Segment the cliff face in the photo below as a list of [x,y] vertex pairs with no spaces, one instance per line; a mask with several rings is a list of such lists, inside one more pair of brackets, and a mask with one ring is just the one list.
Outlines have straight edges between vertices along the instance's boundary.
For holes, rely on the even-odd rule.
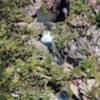
[[16,99],[25,100],[68,100],[99,100],[100,98],[100,67],[99,69],[100,63],[100,0],[33,0],[11,0],[2,0],[0,3],[0,78],[0,100],[12,100]]

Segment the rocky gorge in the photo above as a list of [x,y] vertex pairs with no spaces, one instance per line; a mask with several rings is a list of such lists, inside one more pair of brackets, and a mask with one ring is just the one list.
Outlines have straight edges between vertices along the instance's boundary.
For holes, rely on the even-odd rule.
[[0,17],[1,21],[0,22],[0,39],[1,37],[0,44],[0,75],[1,79],[0,86],[0,100],[16,100],[14,99],[23,100],[99,100],[100,98],[100,39],[100,0],[28,0],[30,1],[24,0],[19,1],[13,0],[11,3],[10,0],[5,0],[1,2],[0,9],[1,14]]

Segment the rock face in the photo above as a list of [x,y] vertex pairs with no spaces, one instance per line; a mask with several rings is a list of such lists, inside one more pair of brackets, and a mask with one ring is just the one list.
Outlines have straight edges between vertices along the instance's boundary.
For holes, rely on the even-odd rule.
[[[93,96],[95,97],[100,95],[96,89],[100,86],[100,71],[100,38],[100,22],[99,18],[100,4],[97,4],[97,0],[31,0],[33,2],[26,5],[30,0],[2,0],[0,3],[0,27],[1,27],[0,31],[0,75],[2,79],[0,79],[0,100],[2,95],[6,96],[6,94],[10,94],[15,98],[27,100],[28,98],[34,100],[91,100]],[[19,7],[23,5],[24,7],[24,13],[22,12],[22,8]],[[78,99],[72,99],[72,94]],[[73,7],[68,7],[70,2],[70,5]],[[24,1],[25,5],[21,3]],[[92,97],[89,99],[87,96]],[[54,27],[48,27],[54,25]],[[4,69],[1,68],[4,65]],[[13,28],[13,23],[15,23],[14,26]],[[49,11],[47,12],[43,10]],[[13,92],[12,95],[11,91]],[[100,98],[97,99],[100,100]],[[87,1],[85,2],[82,1]]]
[[29,6],[28,4],[25,8],[25,13],[31,16],[36,14],[36,12],[33,5],[31,3]]
[[69,42],[64,50],[65,53],[66,51],[68,57],[69,56],[71,58],[76,59],[76,61],[84,59],[88,56],[86,55],[91,55],[93,52],[94,54],[99,56],[100,54],[100,30],[95,27],[96,26],[92,26],[85,32],[88,33],[84,35],[86,36],[79,36],[73,40],[72,40]]
[[98,12],[99,14],[100,10],[100,4],[97,4],[96,9],[95,8],[96,12]]
[[95,6],[97,2],[97,0],[86,0],[87,3],[92,6]]
[[46,4],[49,9],[51,9],[54,5],[56,2],[56,0],[43,0],[45,4]]
[[31,4],[27,4],[29,5],[25,6],[24,11],[25,9],[25,14],[29,15],[30,16],[36,15],[38,10],[39,10],[42,4],[42,0],[34,0],[36,1]]
[[[82,79],[75,79],[75,81],[74,79],[70,85],[70,87],[75,96],[80,100],[83,99],[84,100],[88,100],[88,98],[84,96],[86,90],[87,91],[91,91],[93,86],[94,86],[96,82],[95,79],[87,79],[85,83]],[[81,96],[83,97],[80,97],[80,94],[84,94],[82,95]]]

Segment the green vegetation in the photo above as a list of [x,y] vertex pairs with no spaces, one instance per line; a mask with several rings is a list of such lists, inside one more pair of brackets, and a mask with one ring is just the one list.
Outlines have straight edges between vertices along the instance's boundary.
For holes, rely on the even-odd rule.
[[92,13],[90,16],[90,18],[92,22],[97,24],[98,27],[100,27],[100,12],[95,12],[97,13]]
[[[45,52],[41,52],[37,50],[36,50],[34,46],[29,46],[28,44],[28,40],[32,37],[36,37],[37,35],[37,31],[28,29],[27,27],[16,27],[14,24],[18,22],[25,22],[30,23],[33,19],[29,16],[25,15],[23,12],[23,6],[31,2],[31,0],[1,0],[0,3],[0,100],[49,100],[50,98],[50,93],[56,94],[55,89],[48,85],[50,81],[56,85],[59,85],[58,90],[63,90],[66,86],[66,89],[68,93],[69,98],[71,98],[73,94],[69,87],[71,80],[72,77],[76,75],[83,76],[81,75],[85,74],[85,80],[89,77],[94,76],[97,82],[99,82],[100,78],[100,74],[98,68],[99,65],[95,56],[93,54],[92,58],[91,56],[87,57],[87,59],[83,60],[79,66],[74,68],[69,72],[65,72],[63,68],[63,64],[62,66],[58,65],[52,63],[53,56],[51,54],[46,55]],[[72,27],[67,23],[67,18],[66,21],[62,23],[57,23],[57,25],[55,29],[51,29],[51,30],[55,35],[55,42],[57,47],[61,49],[62,49],[66,46],[68,42],[75,38],[78,34],[78,31],[77,31]],[[70,16],[72,14],[82,14],[82,13],[87,11],[88,7],[88,6],[81,1],[80,0],[72,1]],[[95,14],[91,16],[91,17],[96,24],[100,26],[100,13]],[[94,87],[92,92],[87,93],[87,95],[92,94],[90,98],[92,98],[92,95],[100,95],[98,91],[100,91],[99,89],[94,89],[97,87]],[[68,32],[64,33],[61,29],[62,24],[63,24],[68,28]],[[35,58],[36,54],[38,56],[44,55],[45,60],[40,60]],[[12,93],[14,93],[17,91],[18,96],[16,97],[12,96]],[[41,8],[47,13],[46,8]],[[88,52],[85,48],[82,52]],[[74,31],[72,31],[72,28],[73,28]],[[69,26],[71,29],[70,31]],[[40,29],[39,32],[41,31]]]
[[71,15],[72,13],[76,14],[80,14],[87,13],[85,12],[89,10],[88,4],[87,6],[84,2],[84,0],[76,0],[74,3],[74,0],[71,0],[71,7],[70,5],[71,9],[71,13],[70,11]]

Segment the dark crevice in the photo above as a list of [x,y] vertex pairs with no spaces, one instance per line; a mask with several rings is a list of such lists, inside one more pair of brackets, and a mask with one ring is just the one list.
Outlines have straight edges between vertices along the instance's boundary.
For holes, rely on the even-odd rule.
[[52,88],[55,92],[55,93],[60,92],[61,85],[60,84],[56,84],[56,82],[50,81],[49,81],[47,85],[47,86]]
[[[61,0],[61,1],[58,7],[57,8],[57,9],[59,13],[57,15],[56,22],[63,21],[65,20],[66,16],[70,15],[69,14],[69,0]],[[65,12],[64,14],[63,9],[66,9],[67,13],[67,15],[65,15]]]

